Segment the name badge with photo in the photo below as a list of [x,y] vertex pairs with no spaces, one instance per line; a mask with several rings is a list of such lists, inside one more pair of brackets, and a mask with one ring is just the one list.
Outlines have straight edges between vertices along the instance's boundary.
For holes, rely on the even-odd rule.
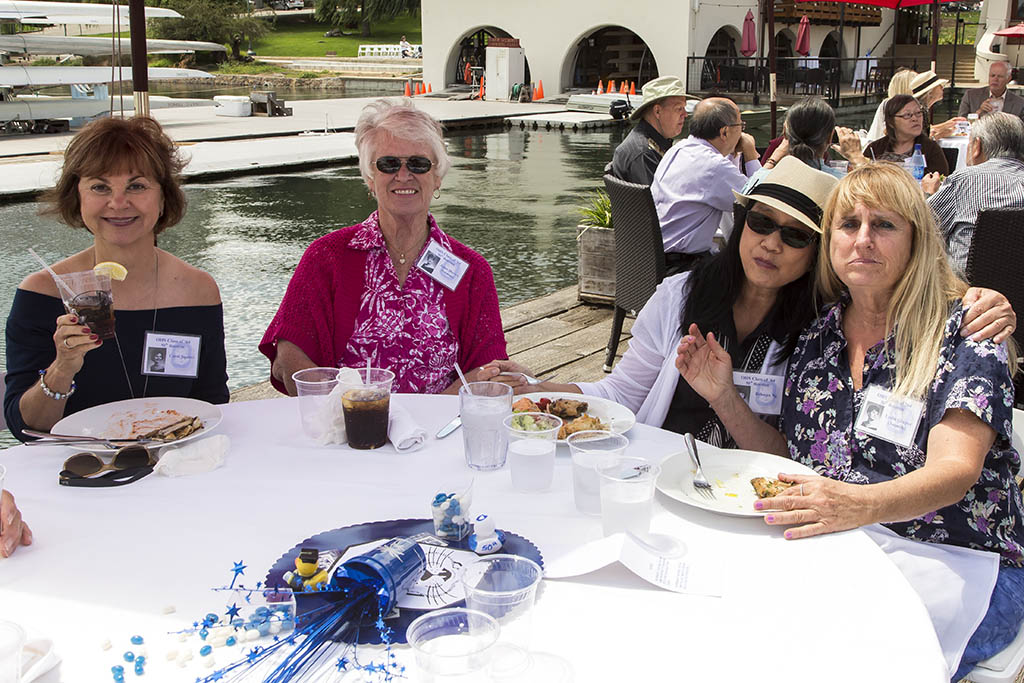
[[469,266],[468,262],[456,256],[435,241],[431,240],[415,265],[436,281],[454,292]]
[[909,447],[913,444],[924,410],[924,401],[907,398],[899,398],[892,396],[891,392],[876,385],[869,385],[866,390],[862,404],[854,425],[856,430],[900,446]]
[[142,375],[197,378],[198,374],[199,356],[201,341],[201,335],[176,334],[146,331],[142,361]]
[[784,384],[784,376],[757,373],[737,372],[733,371],[733,380],[737,391],[754,413],[766,415],[777,415],[781,413]]

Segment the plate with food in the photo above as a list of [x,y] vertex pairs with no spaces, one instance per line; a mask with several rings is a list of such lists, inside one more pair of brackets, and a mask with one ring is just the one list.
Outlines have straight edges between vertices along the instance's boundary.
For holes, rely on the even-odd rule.
[[623,405],[598,397],[573,393],[553,392],[537,392],[519,395],[513,403],[513,412],[544,412],[560,417],[564,423],[557,436],[558,443],[564,443],[567,436],[578,431],[591,430],[608,430],[618,433],[625,433],[635,425],[636,419],[634,413]]
[[710,499],[697,492],[693,485],[695,468],[688,454],[682,451],[670,457],[662,463],[662,471],[656,482],[657,489],[666,495],[683,503],[709,511],[737,517],[762,517],[766,512],[753,509],[754,502],[759,498],[773,496],[790,485],[777,479],[779,473],[817,475],[812,469],[798,462],[772,454],[736,449],[722,449],[698,442],[698,452],[704,473],[711,485],[715,499]]
[[[129,399],[95,406],[68,416],[56,423],[51,430],[52,434],[96,437],[112,439],[153,439],[154,441],[179,444],[211,433],[222,421],[222,412],[218,406],[196,399],[173,397],[154,397],[150,398]],[[113,452],[108,448],[99,447],[89,449],[99,453]]]

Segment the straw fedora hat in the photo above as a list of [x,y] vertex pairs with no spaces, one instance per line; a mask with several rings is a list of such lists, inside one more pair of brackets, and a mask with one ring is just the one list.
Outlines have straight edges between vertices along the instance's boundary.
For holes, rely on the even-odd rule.
[[814,169],[791,155],[782,159],[761,181],[745,195],[733,191],[736,200],[744,206],[749,206],[752,201],[762,203],[780,211],[798,220],[804,225],[818,233],[823,232],[820,225],[824,206],[831,192],[838,183],[837,179],[830,174]]
[[912,94],[915,98],[920,97],[938,85],[945,87],[949,83],[948,79],[941,78],[933,71],[929,70],[919,74],[915,78],[911,80],[910,86]]
[[650,106],[668,97],[682,97],[690,99],[700,99],[686,94],[684,84],[677,76],[662,76],[646,83],[642,89],[643,103],[632,112],[630,119],[636,122]]

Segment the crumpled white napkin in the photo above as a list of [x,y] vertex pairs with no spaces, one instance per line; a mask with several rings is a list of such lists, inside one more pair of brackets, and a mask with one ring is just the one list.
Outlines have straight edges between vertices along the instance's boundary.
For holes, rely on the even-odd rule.
[[392,401],[389,408],[389,418],[388,437],[395,449],[400,452],[409,452],[419,449],[426,440],[426,432],[406,409]]
[[230,446],[230,439],[225,435],[213,435],[179,447],[167,447],[161,453],[160,459],[154,467],[154,472],[170,477],[183,476],[202,473],[214,470],[222,465],[226,459]]
[[354,386],[362,386],[362,381],[360,375],[354,368],[340,368],[337,377],[338,382],[327,397],[322,406],[318,418],[318,422],[322,430],[317,441],[318,445],[341,444],[347,443],[347,439],[342,404],[342,393]]

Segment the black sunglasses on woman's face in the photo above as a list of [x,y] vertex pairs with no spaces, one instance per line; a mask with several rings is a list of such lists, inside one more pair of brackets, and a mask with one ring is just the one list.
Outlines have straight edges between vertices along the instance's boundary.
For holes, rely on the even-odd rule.
[[817,238],[817,234],[790,226],[780,226],[766,215],[755,211],[748,211],[746,218],[746,225],[756,233],[762,235],[769,235],[776,231],[780,231],[781,240],[786,245],[796,248],[804,248],[815,242]]
[[393,174],[398,173],[404,162],[409,171],[414,174],[424,174],[430,171],[432,167],[432,162],[429,158],[421,156],[400,157],[396,156],[383,156],[378,158],[375,163],[377,170],[386,174]]

